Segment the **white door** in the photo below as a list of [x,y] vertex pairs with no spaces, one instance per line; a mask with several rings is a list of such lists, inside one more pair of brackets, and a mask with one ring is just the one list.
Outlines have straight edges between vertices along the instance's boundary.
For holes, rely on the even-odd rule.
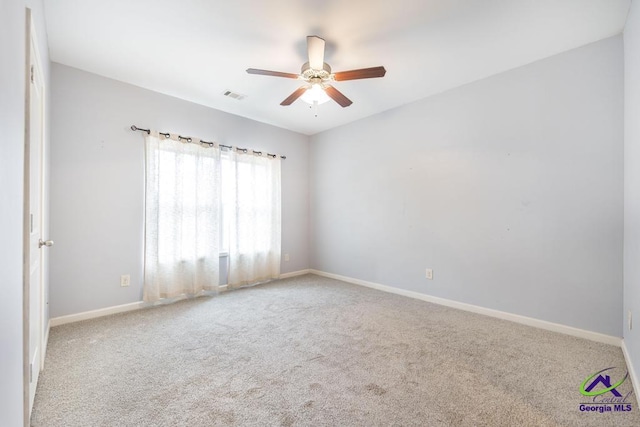
[[37,50],[37,44],[32,26],[30,41],[29,98],[28,117],[29,140],[27,165],[25,161],[25,176],[27,180],[25,184],[25,209],[28,213],[28,222],[26,226],[28,237],[29,252],[28,265],[28,316],[25,312],[25,320],[28,319],[29,370],[28,375],[29,389],[29,416],[33,405],[39,374],[42,366],[44,329],[44,269],[43,265],[44,251],[53,242],[43,242],[42,232],[44,221],[43,215],[44,185],[43,179],[44,123],[44,82]]

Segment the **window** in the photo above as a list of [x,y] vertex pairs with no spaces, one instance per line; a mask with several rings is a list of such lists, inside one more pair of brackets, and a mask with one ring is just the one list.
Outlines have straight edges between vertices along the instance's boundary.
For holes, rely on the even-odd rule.
[[232,163],[230,153],[224,150],[221,154],[221,225],[220,250],[221,254],[229,255],[229,223],[232,213],[232,201],[233,203],[232,195],[233,189],[231,177],[232,177]]
[[219,151],[204,149],[194,144],[185,143],[171,139],[160,139],[157,134],[146,135],[145,249],[144,301],[153,301],[185,294],[192,295],[204,290],[215,290],[219,283],[219,266],[220,168]]
[[214,289],[218,284],[220,252],[229,255],[229,286],[240,286],[278,277],[280,269],[280,160],[232,151],[223,151],[215,147],[207,148],[169,138],[160,141],[157,135],[151,134],[146,137],[147,147],[145,222],[145,301],[152,301],[181,293],[192,294],[200,290]]
[[[159,262],[164,263],[171,262],[179,257],[183,259],[200,258],[207,256],[207,245],[194,245],[199,226],[207,220],[204,218],[217,210],[217,204],[215,190],[202,183],[198,185],[199,168],[215,174],[215,158],[199,158],[193,155],[161,150],[159,154],[159,186],[160,190],[158,194],[159,202],[158,218]],[[181,216],[175,217],[177,209]],[[173,242],[180,242],[176,246]],[[180,173],[176,170],[180,167]],[[181,155],[181,159],[176,158]]]

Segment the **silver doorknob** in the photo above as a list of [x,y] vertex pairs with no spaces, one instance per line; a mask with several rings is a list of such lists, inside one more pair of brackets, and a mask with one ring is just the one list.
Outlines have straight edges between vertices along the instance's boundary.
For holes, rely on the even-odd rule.
[[42,239],[39,239],[39,248],[43,247],[44,246],[50,247],[54,245],[54,241],[52,240],[43,241]]

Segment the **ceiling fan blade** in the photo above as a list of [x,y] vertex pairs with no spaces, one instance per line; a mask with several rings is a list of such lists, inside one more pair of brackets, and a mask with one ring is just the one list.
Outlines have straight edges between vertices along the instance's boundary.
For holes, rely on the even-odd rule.
[[262,75],[280,77],[296,79],[300,76],[298,74],[288,73],[273,71],[250,68],[245,71],[250,74]]
[[307,36],[307,41],[309,64],[310,68],[314,70],[323,70],[324,62],[325,40],[317,36]]
[[368,68],[362,69],[352,70],[340,72],[336,72],[334,75],[336,81],[354,80],[359,79],[376,78],[385,76],[386,72],[385,68],[382,65],[377,67]]
[[352,101],[334,87],[330,85],[325,86],[325,91],[329,97],[330,97],[340,105],[343,107],[347,107],[351,105]]
[[304,87],[301,87],[295,91],[288,97],[280,103],[280,105],[285,106],[286,106],[290,105],[306,92],[309,88],[306,86],[302,86]]

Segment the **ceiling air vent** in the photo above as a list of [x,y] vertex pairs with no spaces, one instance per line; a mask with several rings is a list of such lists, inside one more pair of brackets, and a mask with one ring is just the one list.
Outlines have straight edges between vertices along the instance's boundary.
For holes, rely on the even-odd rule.
[[246,99],[246,95],[244,95],[227,90],[227,91],[224,92],[223,95],[228,97],[239,101],[244,99],[245,97]]

